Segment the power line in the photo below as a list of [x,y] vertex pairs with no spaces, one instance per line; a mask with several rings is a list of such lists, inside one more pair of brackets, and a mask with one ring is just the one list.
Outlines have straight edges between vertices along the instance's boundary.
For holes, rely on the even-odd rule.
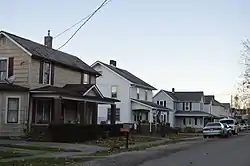
[[112,0],[104,0],[104,2],[90,15],[86,20],[73,34],[65,43],[58,48],[58,50],[65,46],[76,34],[91,18],[102,8],[105,4],[111,1]]
[[[62,35],[66,32],[73,28],[77,25],[81,23],[81,22],[85,20],[93,14],[91,12],[90,14],[86,16],[80,20],[78,21],[74,24],[63,31],[55,36],[54,39],[61,36]],[[105,3],[102,7],[103,7],[108,4],[111,0],[109,0],[109,1]]]

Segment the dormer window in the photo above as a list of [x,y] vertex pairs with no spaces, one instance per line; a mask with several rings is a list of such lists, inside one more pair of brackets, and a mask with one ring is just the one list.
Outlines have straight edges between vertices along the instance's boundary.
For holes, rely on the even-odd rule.
[[44,62],[43,65],[43,84],[49,84],[50,86],[51,82],[51,63],[47,62]]
[[7,74],[8,71],[7,65],[8,61],[7,63],[8,59],[6,58],[2,58],[4,59],[0,59],[0,80],[5,80],[3,79],[7,78],[7,77],[8,72]]

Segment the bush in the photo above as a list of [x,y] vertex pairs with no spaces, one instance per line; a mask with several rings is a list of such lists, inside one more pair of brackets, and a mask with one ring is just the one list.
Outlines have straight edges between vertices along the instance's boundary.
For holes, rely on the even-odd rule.
[[184,127],[184,132],[187,133],[195,133],[195,129],[191,127],[186,127],[185,129]]
[[49,126],[49,130],[51,137],[52,141],[59,142],[83,142],[91,140],[95,140],[101,138],[110,137],[114,137],[121,136],[123,133],[120,132],[120,128],[123,126],[121,124],[117,124],[113,125],[109,124],[93,125],[72,124],[71,124],[52,124]]

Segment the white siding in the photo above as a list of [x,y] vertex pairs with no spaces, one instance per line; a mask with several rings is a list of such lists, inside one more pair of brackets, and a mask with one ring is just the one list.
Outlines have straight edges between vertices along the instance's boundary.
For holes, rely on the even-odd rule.
[[191,106],[192,111],[201,111],[201,103],[199,102],[192,102],[192,108]]
[[[139,88],[139,100],[145,100],[146,92],[147,90],[147,101],[153,101],[153,94],[151,90],[148,90],[143,88]],[[135,87],[134,86],[130,87],[130,98],[138,99],[137,98],[137,88],[139,87]]]
[[[101,70],[102,75],[96,79],[96,84],[100,90],[102,94],[106,97],[111,97],[111,86],[113,85],[117,85],[117,98],[122,102],[117,103],[115,107],[120,108],[120,122],[131,122],[132,115],[131,112],[131,107],[130,98],[129,100],[130,93],[129,89],[130,85],[127,81],[110,70],[98,64],[99,65],[94,66],[95,70],[100,72]],[[110,105],[99,105],[98,108],[98,121],[107,120],[107,111],[109,107],[110,109]]]
[[162,91],[161,91],[153,97],[153,101],[156,103],[158,102],[156,101],[165,100],[166,102],[166,107],[172,109],[174,109],[174,102],[172,98],[167,95]]

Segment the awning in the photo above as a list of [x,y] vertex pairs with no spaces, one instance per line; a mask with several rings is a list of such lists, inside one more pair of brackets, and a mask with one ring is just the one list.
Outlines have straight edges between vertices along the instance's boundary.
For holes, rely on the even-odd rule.
[[47,86],[30,90],[30,94],[31,93],[33,97],[59,97],[63,99],[71,100],[82,101],[96,102],[102,104],[120,102],[119,100],[111,98],[104,97],[101,93],[99,89],[93,84],[68,84],[63,87],[49,86]]
[[175,116],[180,117],[187,117],[185,116],[192,117],[213,117],[217,118],[218,117],[214,115],[206,112],[200,111],[176,111],[175,114]]
[[[146,108],[152,109],[163,111],[163,112],[172,111],[171,109],[164,107],[153,102],[142,100],[135,99],[131,99],[131,101],[138,104],[143,106],[144,107],[148,107]],[[132,107],[132,110],[144,109],[142,108],[139,108],[133,109]],[[148,109],[145,109],[145,111],[146,110]]]

